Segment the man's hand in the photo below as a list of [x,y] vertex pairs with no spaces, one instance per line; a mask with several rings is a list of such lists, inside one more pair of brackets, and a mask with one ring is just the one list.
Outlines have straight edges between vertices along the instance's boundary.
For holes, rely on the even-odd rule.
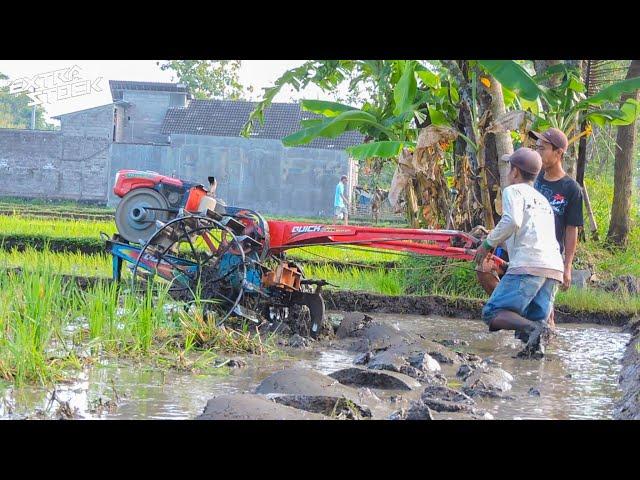
[[566,291],[571,286],[572,274],[572,269],[570,264],[569,266],[565,267],[564,271],[563,280],[561,287],[560,287],[562,291]]
[[485,240],[481,245],[480,245],[476,251],[476,254],[474,258],[474,262],[476,263],[477,268],[480,268],[483,264],[486,257],[489,253],[490,249],[489,251],[488,245]]

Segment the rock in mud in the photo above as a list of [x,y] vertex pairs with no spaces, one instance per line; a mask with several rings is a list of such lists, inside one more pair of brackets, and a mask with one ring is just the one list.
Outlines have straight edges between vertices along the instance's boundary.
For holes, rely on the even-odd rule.
[[336,333],[336,336],[341,339],[356,336],[356,333],[364,328],[369,323],[373,320],[371,316],[358,312],[351,312],[344,314]]
[[312,341],[308,338],[303,337],[296,333],[292,337],[288,339],[288,346],[292,347],[293,348],[308,348],[311,342]]
[[408,409],[401,409],[396,411],[389,416],[389,420],[433,420],[432,410],[423,402],[420,400],[411,402],[411,403]]
[[360,313],[354,313],[350,314],[346,314],[336,334],[339,339],[353,339],[351,345],[350,349],[362,352],[385,349],[393,345],[399,344],[408,340],[408,336],[402,333],[398,330],[386,324],[373,320],[370,316]]
[[458,339],[444,339],[440,340],[434,340],[438,343],[442,344],[443,346],[451,348],[451,347],[460,346],[467,346],[470,344],[467,341]]
[[421,371],[410,365],[403,365],[400,369],[400,373],[404,374],[417,380],[423,384],[435,384],[446,385],[448,379],[443,375],[439,373],[434,373]]
[[474,413],[470,417],[476,420],[492,420],[495,418],[494,417],[491,413],[487,412],[480,412],[482,411]]
[[[335,379],[314,370],[302,368],[295,368],[277,371],[262,381],[256,390],[256,394],[269,394],[292,395],[311,397],[330,397],[334,399],[334,405],[338,399],[343,398],[355,404],[360,411],[369,411],[380,406],[381,401],[367,389],[358,390],[342,384]],[[313,400],[309,399],[309,405],[313,407]]]
[[380,371],[355,367],[351,367],[331,373],[329,376],[342,384],[352,386],[374,388],[386,390],[404,390],[406,391],[420,388],[421,384],[411,377],[396,372],[388,371]]
[[427,353],[423,352],[418,352],[420,353],[415,353],[409,356],[408,359],[409,364],[413,367],[424,372],[440,372],[441,368],[440,364],[431,356]]
[[246,361],[239,359],[229,359],[229,361],[225,365],[231,368],[241,368],[246,367],[247,363]]
[[531,387],[528,392],[529,395],[531,396],[535,396],[540,397],[541,395],[540,391],[537,388]]
[[369,408],[360,406],[343,397],[307,395],[291,395],[271,394],[266,396],[277,403],[298,409],[320,414],[333,418],[342,419],[362,419],[371,417],[371,412]]
[[463,412],[474,413],[475,401],[464,393],[445,386],[432,385],[425,388],[421,396],[421,401],[432,410],[439,412]]
[[473,373],[475,369],[472,365],[466,364],[462,364],[458,369],[455,376],[464,380],[468,377]]
[[458,354],[461,359],[465,362],[469,364],[479,364],[482,362],[482,358],[479,356],[475,354],[466,352],[459,352]]
[[422,340],[419,344],[428,354],[440,363],[451,364],[458,364],[462,363],[463,357],[456,352],[436,342],[428,340]]
[[356,365],[367,365],[371,358],[371,352],[365,352],[355,358],[354,363]]
[[422,346],[418,344],[410,344],[403,342],[372,355],[367,367],[373,369],[380,369],[401,372],[404,367],[412,367],[423,372],[434,373],[441,371],[440,364],[424,350]]
[[341,323],[344,318],[344,314],[338,314],[332,313],[326,315],[327,319],[334,329],[336,330],[340,327]]
[[196,418],[196,420],[318,420],[329,419],[326,416],[301,410],[276,403],[261,395],[247,394],[235,394],[231,395],[224,395],[216,397],[208,401],[203,413]]
[[382,370],[386,370],[394,372],[400,372],[400,370],[403,365],[408,365],[408,361],[403,353],[399,352],[395,349],[390,348],[379,352],[372,355],[367,365],[369,369]]
[[510,390],[513,377],[503,369],[496,367],[483,366],[472,372],[465,380],[463,391],[468,395],[472,397],[476,396],[480,396],[498,398],[507,398],[511,399],[514,398],[503,394]]

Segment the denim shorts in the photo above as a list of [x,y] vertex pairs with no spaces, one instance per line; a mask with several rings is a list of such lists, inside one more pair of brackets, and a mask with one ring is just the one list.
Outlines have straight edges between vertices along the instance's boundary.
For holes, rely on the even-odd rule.
[[488,324],[500,310],[507,310],[512,311],[531,321],[542,321],[547,319],[551,312],[559,282],[553,279],[525,274],[507,274],[500,281],[482,311],[482,320]]

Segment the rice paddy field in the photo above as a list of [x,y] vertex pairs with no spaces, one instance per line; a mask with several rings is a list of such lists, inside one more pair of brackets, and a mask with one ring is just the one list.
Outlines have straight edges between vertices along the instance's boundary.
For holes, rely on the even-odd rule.
[[[54,205],[3,201],[0,207],[0,380],[14,384],[51,384],[102,358],[132,358],[192,371],[213,370],[222,374],[225,367],[216,367],[216,360],[235,352],[264,352],[277,355],[277,347],[245,328],[233,329],[222,326],[194,310],[179,308],[163,292],[151,302],[118,290],[114,283],[106,281],[112,274],[112,259],[105,251],[101,233],[111,236],[116,231],[112,210],[100,207],[65,204]],[[475,274],[469,262],[451,261],[438,258],[423,258],[359,247],[337,247],[318,246],[292,249],[287,256],[302,263],[307,278],[324,279],[331,283],[327,288],[378,293],[387,295],[436,294],[470,298],[487,298],[475,282]],[[558,295],[557,304],[570,306],[583,310],[640,313],[640,297],[593,290],[573,288]],[[597,262],[600,257],[603,274],[635,273],[636,262],[616,261],[615,254],[596,254],[592,246],[582,246],[578,254]],[[63,275],[104,279],[87,288],[61,279]],[[35,215],[38,211],[46,211],[51,216]],[[97,218],[74,218],[91,214]]]

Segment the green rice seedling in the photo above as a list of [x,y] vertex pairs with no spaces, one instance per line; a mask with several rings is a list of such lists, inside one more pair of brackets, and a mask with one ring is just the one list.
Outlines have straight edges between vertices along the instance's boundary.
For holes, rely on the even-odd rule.
[[296,260],[319,262],[334,262],[351,263],[371,265],[378,263],[384,263],[397,262],[403,259],[406,254],[403,252],[398,252],[379,250],[363,247],[344,245],[346,246],[315,246],[303,247],[292,249],[287,252],[287,256]]
[[101,231],[110,235],[116,232],[115,222],[111,221],[88,221],[82,220],[40,219],[23,217],[17,216],[0,216],[0,231],[4,235],[14,234],[35,235],[45,235],[55,238],[99,238]]
[[47,248],[39,250],[29,246],[23,252],[16,248],[9,250],[0,250],[0,268],[4,269],[13,268],[21,268],[26,271],[47,270],[57,274],[96,277],[110,277],[112,272],[112,263],[111,258],[108,254],[87,255],[77,252],[52,252]]
[[380,269],[364,269],[352,267],[345,269],[338,269],[333,265],[320,266],[310,265],[305,268],[305,273],[308,278],[320,279],[324,279],[333,284],[337,285],[340,290],[354,290],[365,291],[390,295],[403,295],[402,280],[401,274],[395,269],[384,270]]
[[640,313],[640,295],[631,295],[626,292],[618,292],[614,293],[596,289],[588,288],[578,288],[572,287],[566,291],[558,291],[556,298],[556,306],[561,309],[563,307],[569,307],[575,310],[587,312],[619,313],[623,314],[636,315]]
[[64,297],[64,289],[59,278],[43,272],[37,272],[33,274],[5,274],[0,277],[0,287],[5,294],[2,310],[2,324],[0,342],[0,361],[4,378],[9,378],[18,384],[28,381],[36,381],[46,384],[59,377],[60,359],[55,357],[52,347],[54,338],[60,337],[66,317],[63,310],[67,306]]
[[189,312],[181,310],[178,314],[185,339],[185,352],[197,349],[211,350],[215,352],[236,353],[251,353],[258,354],[269,353],[273,350],[269,342],[264,342],[258,333],[251,333],[251,331],[240,331],[217,324],[215,315],[211,311],[206,312],[201,308],[192,308]]
[[119,306],[118,298],[119,296],[118,285],[114,283],[109,284],[97,283],[82,294],[82,311],[86,316],[89,328],[89,338],[97,342],[101,348],[109,352],[117,351],[119,339],[119,331],[117,327],[117,314]]

